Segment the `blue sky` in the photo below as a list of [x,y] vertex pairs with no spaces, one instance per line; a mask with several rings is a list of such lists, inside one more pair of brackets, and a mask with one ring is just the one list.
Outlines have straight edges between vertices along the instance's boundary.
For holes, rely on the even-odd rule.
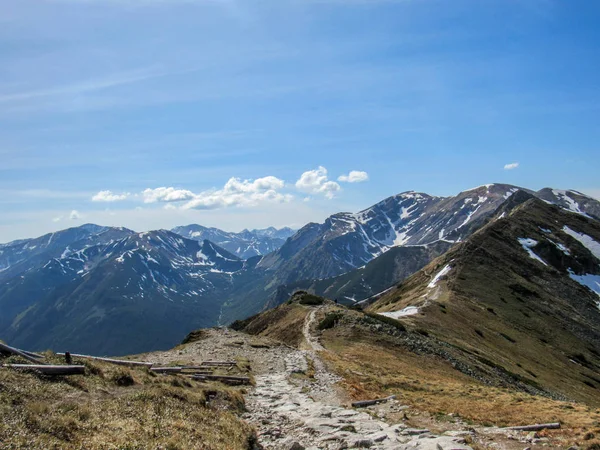
[[393,194],[410,189],[445,196],[488,182],[504,182],[535,189],[545,187],[574,188],[600,198],[600,27],[600,5],[597,1],[507,0],[5,0],[0,17],[0,242],[35,235],[88,222],[126,226],[139,230],[195,223],[235,230],[272,225],[297,227],[339,211],[357,211]]

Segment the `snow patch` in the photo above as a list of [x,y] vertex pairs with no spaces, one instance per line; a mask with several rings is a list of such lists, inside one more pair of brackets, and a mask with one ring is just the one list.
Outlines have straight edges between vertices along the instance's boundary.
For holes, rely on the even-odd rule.
[[518,188],[512,188],[504,194],[503,198],[506,199],[507,199],[511,196],[516,192],[518,191]]
[[568,195],[568,191],[563,190],[553,189],[552,191],[554,195],[558,198],[563,200],[567,203],[567,207],[569,211],[589,217],[585,212],[580,210],[578,203]]
[[594,257],[600,260],[600,244],[591,237],[585,234],[576,232],[568,227],[568,226],[564,226],[562,231],[569,235],[578,241],[592,253]]
[[554,245],[561,251],[566,255],[570,257],[571,253],[569,249],[567,247],[560,243],[552,241],[553,240],[548,239],[548,241],[552,243]]
[[489,192],[489,188],[495,185],[493,184],[487,184],[479,186],[469,189],[463,192],[467,192],[480,189],[480,188],[485,187]]
[[[589,274],[577,275],[570,269],[568,269],[570,278],[582,285],[588,288],[594,292],[600,297],[600,275]],[[597,302],[597,305],[600,309],[600,302]]]
[[419,312],[419,308],[414,306],[410,306],[398,311],[387,312],[377,313],[380,315],[388,317],[395,319],[399,319],[399,318],[418,314]]
[[451,270],[451,266],[448,264],[441,270],[437,273],[428,285],[427,287],[430,288],[434,288],[441,277],[445,276]]
[[546,266],[547,266],[547,263],[542,260],[538,255],[533,252],[532,248],[536,246],[539,242],[535,240],[530,238],[517,238],[518,241],[531,258],[537,260]]

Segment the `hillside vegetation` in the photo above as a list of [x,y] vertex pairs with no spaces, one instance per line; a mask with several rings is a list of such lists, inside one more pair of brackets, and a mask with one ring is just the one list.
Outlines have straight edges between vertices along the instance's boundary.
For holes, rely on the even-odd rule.
[[[176,449],[251,449],[255,431],[238,417],[244,408],[244,399],[240,390],[213,383],[200,384],[176,375],[156,375],[144,369],[134,369],[97,362],[86,361],[86,374],[63,377],[48,377],[4,368],[0,370],[0,447],[6,449],[36,448],[135,449],[149,448]],[[45,353],[48,362],[64,363],[64,359]],[[18,358],[0,358],[0,363],[17,363]]]

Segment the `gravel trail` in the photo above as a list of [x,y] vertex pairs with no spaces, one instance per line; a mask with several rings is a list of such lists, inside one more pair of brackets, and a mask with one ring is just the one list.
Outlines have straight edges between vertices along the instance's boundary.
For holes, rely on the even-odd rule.
[[[435,436],[427,430],[408,429],[404,424],[389,425],[362,411],[344,408],[339,403],[335,385],[340,379],[328,371],[318,356],[318,351],[326,351],[319,342],[313,331],[317,309],[312,309],[305,319],[303,330],[308,350],[289,349],[280,370],[264,373],[256,377],[256,387],[247,397],[248,413],[245,418],[255,425],[259,432],[259,443],[266,449],[280,450],[364,448],[383,449],[466,450],[471,449],[460,436]],[[305,375],[312,367],[315,378],[308,379]]]

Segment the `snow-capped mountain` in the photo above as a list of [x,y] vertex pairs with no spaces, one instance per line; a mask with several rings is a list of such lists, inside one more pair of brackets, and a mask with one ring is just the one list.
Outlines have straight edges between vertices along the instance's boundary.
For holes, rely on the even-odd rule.
[[50,259],[67,256],[91,246],[104,243],[109,243],[129,235],[135,232],[124,228],[105,227],[92,224],[86,224],[81,226],[47,234],[37,238],[19,240],[0,245],[0,281],[16,275],[39,267],[47,263]]
[[134,233],[121,239],[95,245],[51,259],[43,266],[31,270],[0,285],[0,328],[4,337],[17,345],[39,349],[50,347],[76,351],[129,353],[151,348],[163,348],[175,345],[190,329],[217,324],[224,296],[233,286],[233,275],[243,269],[245,262],[209,241],[200,242],[184,238],[172,232],[162,230],[143,233]]
[[536,196],[541,199],[550,203],[558,205],[565,209],[575,213],[587,215],[600,221],[600,202],[584,194],[574,190],[563,190],[548,188],[544,188],[537,192]]
[[254,256],[264,255],[273,252],[282,246],[287,238],[294,234],[295,231],[289,228],[278,229],[271,227],[264,229],[244,230],[238,233],[228,232],[215,228],[209,228],[199,225],[193,224],[190,225],[173,228],[172,231],[187,238],[201,241],[207,239],[243,259],[247,259]]
[[436,197],[424,193],[406,192],[388,198],[358,213],[341,213],[330,216],[323,224],[309,224],[301,229],[278,250],[264,257],[257,267],[273,272],[278,284],[289,284],[299,280],[314,280],[334,277],[361,267],[395,247],[426,245],[441,241],[452,243],[460,242],[480,227],[498,207],[516,192],[522,190],[576,213],[583,213],[593,217],[600,206],[599,202],[574,191],[543,190],[538,193],[507,184],[489,184],[465,191],[451,197]]

